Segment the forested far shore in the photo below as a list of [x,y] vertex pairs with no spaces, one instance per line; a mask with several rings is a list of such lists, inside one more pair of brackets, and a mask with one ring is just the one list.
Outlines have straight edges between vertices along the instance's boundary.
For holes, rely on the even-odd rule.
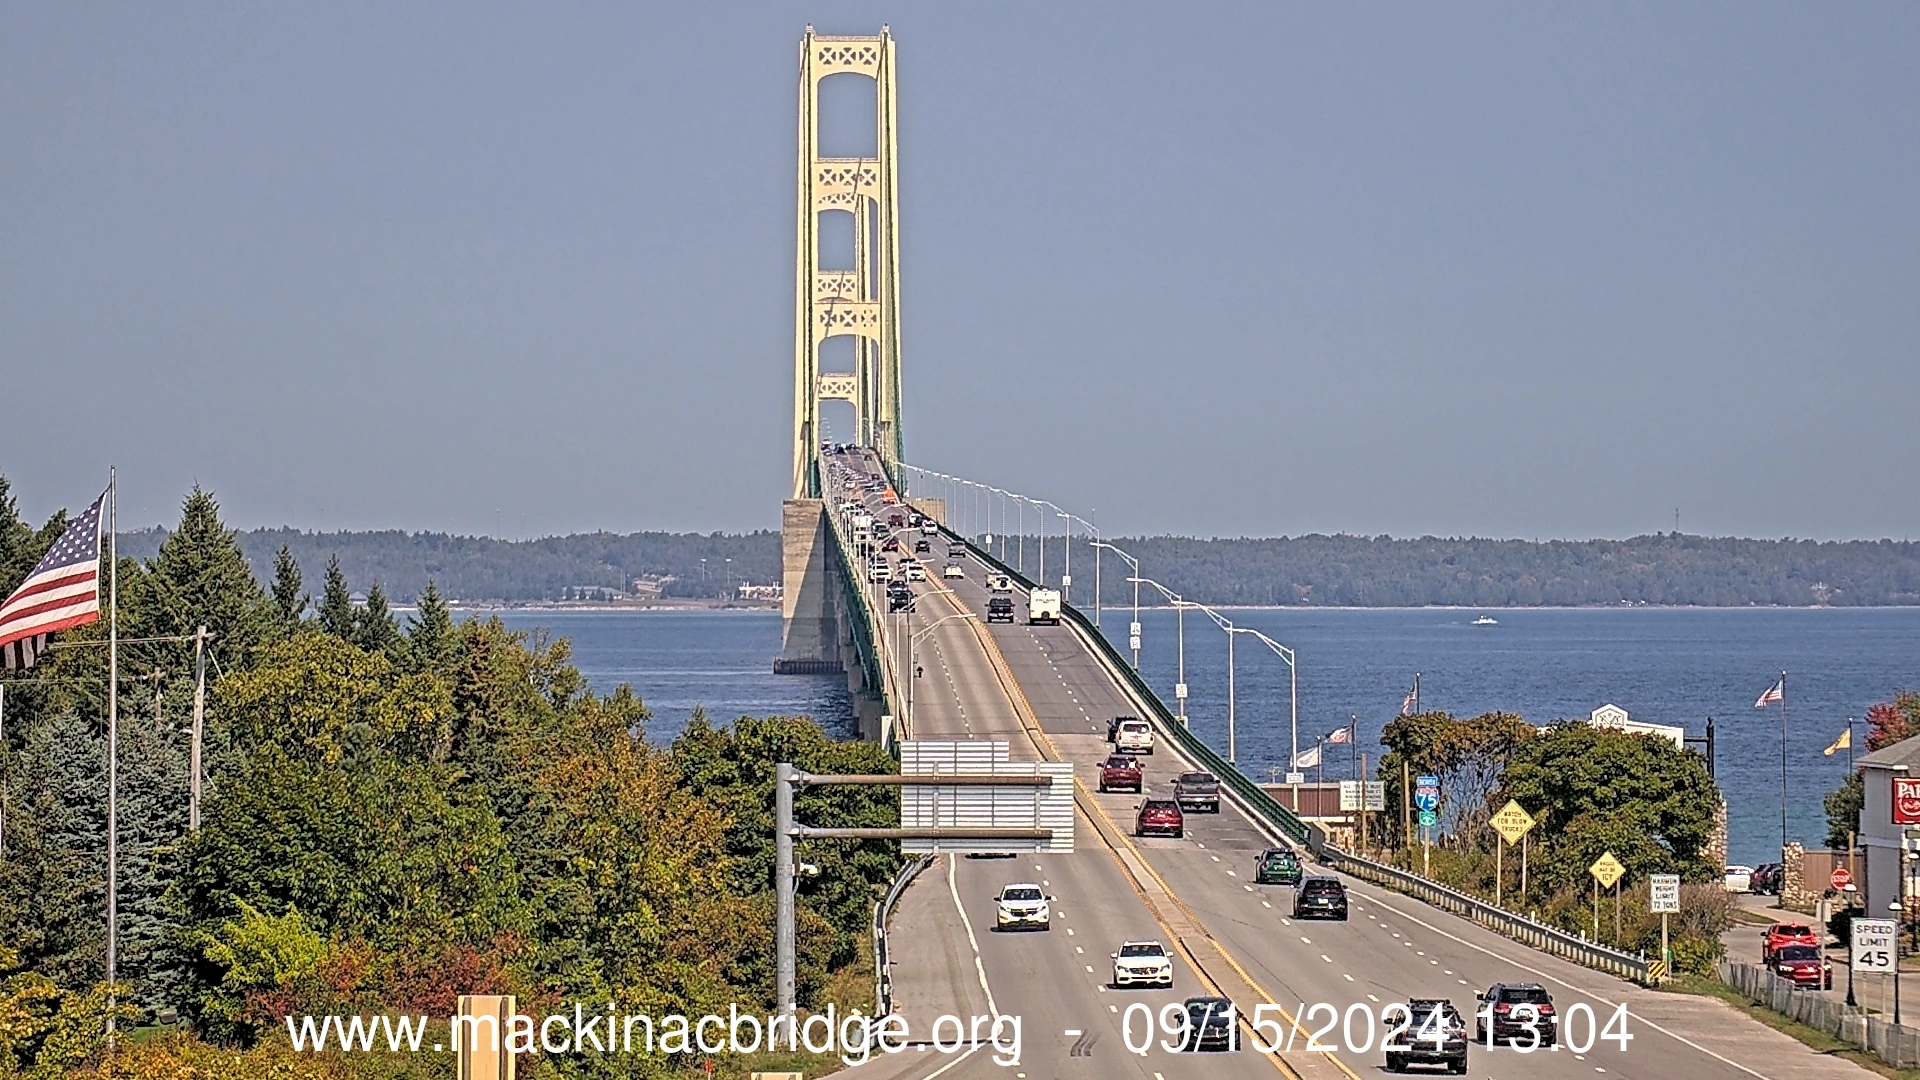
[[[1550,541],[1334,535],[1227,539],[1175,537],[1113,538],[1111,542],[1141,560],[1144,573],[1191,600],[1214,604],[1346,607],[1483,607],[1657,605],[1686,606],[1891,606],[1920,604],[1920,543],[1893,540],[1855,541],[1764,540],[1663,533],[1618,540]],[[388,597],[406,604],[434,580],[444,596],[467,601],[533,602],[600,598],[635,593],[683,598],[727,596],[740,584],[775,585],[781,576],[779,533],[592,533],[518,541],[401,530],[322,533],[276,528],[240,531],[236,539],[260,580],[270,582],[276,554],[284,544],[302,565],[320,566],[336,555],[351,582],[380,582]],[[1095,551],[1077,537],[1072,552],[1075,600],[1090,603]],[[1101,577],[1103,599],[1112,605],[1132,600],[1124,565],[1108,555]],[[1028,536],[1023,556],[1015,539],[995,537],[995,549],[1033,575],[1039,571],[1040,541]],[[156,552],[168,533],[153,528],[121,535],[122,553],[146,559]],[[1046,577],[1056,581],[1065,562],[1059,536],[1047,539]]]

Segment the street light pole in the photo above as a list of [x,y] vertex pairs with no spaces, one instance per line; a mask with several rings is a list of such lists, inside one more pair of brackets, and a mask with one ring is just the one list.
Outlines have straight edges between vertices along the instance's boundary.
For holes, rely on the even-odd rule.
[[1297,665],[1294,651],[1261,632],[1248,628],[1240,628],[1229,633],[1244,633],[1253,635],[1289,665],[1290,677],[1290,708],[1292,735],[1289,763],[1298,758],[1299,750],[1297,680]]
[[1062,604],[1071,604],[1071,515],[1055,506],[1056,514],[1063,522],[1063,543],[1065,550],[1062,584]]
[[1139,620],[1139,587],[1141,580],[1139,561],[1125,551],[1110,543],[1103,541],[1096,541],[1094,545],[1097,550],[1102,548],[1113,551],[1126,562],[1132,572],[1129,579],[1133,584],[1133,617],[1129,632],[1129,643],[1133,656],[1133,667],[1138,672],[1141,643],[1141,626]]

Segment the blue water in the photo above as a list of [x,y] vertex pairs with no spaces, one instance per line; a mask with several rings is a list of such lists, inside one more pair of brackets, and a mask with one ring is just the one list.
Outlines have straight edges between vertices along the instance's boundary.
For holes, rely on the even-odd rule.
[[[1301,748],[1357,716],[1360,751],[1377,757],[1379,731],[1398,711],[1417,671],[1421,676],[1421,706],[1467,716],[1501,709],[1535,722],[1586,716],[1602,704],[1618,704],[1637,720],[1684,727],[1690,735],[1703,735],[1708,715],[1716,719],[1716,778],[1729,803],[1729,859],[1750,864],[1778,859],[1781,829],[1782,714],[1778,704],[1757,710],[1753,702],[1787,671],[1787,834],[1820,847],[1827,833],[1821,797],[1845,778],[1847,752],[1821,753],[1868,706],[1920,685],[1920,609],[1498,609],[1495,627],[1470,626],[1478,611],[1239,609],[1224,613],[1238,625],[1259,630],[1297,651]],[[1287,665],[1249,635],[1239,635],[1235,645],[1237,757],[1248,774],[1265,779],[1271,766],[1285,767],[1290,750]],[[1216,747],[1227,744],[1227,636],[1199,612],[1186,616],[1189,721]],[[1143,611],[1142,674],[1171,703],[1177,662],[1175,612]],[[1104,631],[1123,645],[1131,610],[1103,612]],[[1348,775],[1346,747],[1328,747],[1327,777]]]
[[491,612],[516,631],[542,629],[571,641],[574,661],[596,692],[606,693],[622,683],[631,683],[652,714],[648,727],[649,740],[663,745],[682,729],[696,708],[703,708],[711,720],[721,724],[741,716],[811,716],[836,738],[853,738],[855,729],[844,677],[773,675],[771,662],[781,649],[781,621],[778,612],[748,611],[627,612],[506,611]]
[[[1358,716],[1361,752],[1379,756],[1378,736],[1420,671],[1423,706],[1465,715],[1504,709],[1536,722],[1586,715],[1610,701],[1640,720],[1681,726],[1698,736],[1710,714],[1717,720],[1717,778],[1729,801],[1730,860],[1749,863],[1777,860],[1780,831],[1781,710],[1752,704],[1783,670],[1788,672],[1788,834],[1818,847],[1826,834],[1820,798],[1845,777],[1846,755],[1820,753],[1866,706],[1920,685],[1920,609],[1502,609],[1495,627],[1470,626],[1479,611],[1235,609],[1225,613],[1239,625],[1260,630],[1297,651],[1302,745]],[[773,612],[604,613],[506,612],[502,617],[514,628],[545,627],[574,641],[576,661],[598,691],[630,681],[652,710],[651,737],[664,742],[698,705],[719,721],[742,715],[810,715],[843,738],[852,731],[849,702],[840,679],[771,674],[780,639],[780,618]],[[1287,666],[1255,640],[1242,634],[1235,655],[1238,758],[1247,773],[1263,779],[1289,755]],[[1221,750],[1226,748],[1227,636],[1198,613],[1186,616],[1189,714],[1195,729]],[[1176,678],[1176,616],[1171,610],[1143,611],[1143,673],[1170,703]],[[1124,647],[1130,610],[1108,608],[1103,628]],[[1328,750],[1327,777],[1346,776],[1346,749]]]

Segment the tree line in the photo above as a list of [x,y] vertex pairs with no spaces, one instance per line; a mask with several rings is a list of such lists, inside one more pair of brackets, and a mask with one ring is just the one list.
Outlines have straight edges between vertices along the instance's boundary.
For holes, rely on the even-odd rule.
[[[1458,606],[1473,607],[1580,606],[1635,604],[1699,606],[1920,605],[1920,543],[1892,540],[1831,542],[1722,538],[1666,533],[1621,540],[1545,541],[1333,535],[1268,538],[1210,539],[1164,536],[1112,540],[1141,561],[1147,574],[1187,598],[1210,604],[1382,607]],[[270,580],[273,560],[283,546],[303,565],[315,566],[336,555],[352,581],[381,583],[394,601],[411,603],[432,579],[449,598],[525,602],[572,598],[580,587],[625,591],[639,576],[674,577],[663,592],[670,597],[720,597],[738,583],[774,584],[781,578],[779,533],[594,533],[520,541],[399,530],[321,533],[281,528],[239,532],[236,541],[262,582]],[[1102,575],[1102,599],[1112,605],[1129,601],[1133,592],[1122,563],[1108,555],[1113,571]],[[156,528],[123,535],[122,549],[141,558],[156,553],[167,532]],[[1090,597],[1095,550],[1075,538],[1076,593]],[[1058,535],[1048,538],[1047,578],[1057,580],[1065,565]],[[1027,536],[1022,562],[1030,573],[1039,569],[1039,539]],[[1004,542],[1013,558],[1020,541],[996,537],[996,552]]]
[[[662,587],[663,596],[690,598],[721,598],[729,595],[729,585],[778,583],[782,576],[778,532],[723,533],[607,532],[519,540],[395,530],[320,533],[284,528],[241,530],[234,535],[237,546],[262,583],[271,580],[275,560],[283,547],[300,565],[313,567],[337,557],[344,573],[363,588],[378,582],[392,602],[413,604],[431,580],[446,598],[463,601],[535,602],[577,598],[579,588],[628,592],[637,577],[673,578]],[[146,559],[157,553],[170,531],[156,527],[121,534],[121,552]]]
[[[448,1075],[449,1062],[428,1056],[329,1058],[287,1050],[280,1018],[290,1014],[451,1013],[459,993],[514,993],[526,1013],[571,1004],[662,1014],[772,1004],[773,763],[788,759],[813,772],[888,772],[896,765],[877,745],[835,742],[808,719],[742,718],[722,727],[698,715],[666,745],[646,741],[647,706],[625,685],[598,696],[569,660],[568,643],[508,631],[496,620],[455,621],[430,578],[414,613],[397,620],[371,582],[366,604],[352,603],[341,560],[328,561],[317,602],[290,547],[277,551],[264,588],[211,495],[196,489],[151,557],[120,559],[118,986],[106,987],[106,623],[70,630],[35,668],[5,677],[5,846],[0,858],[0,1077],[95,1075],[110,1013],[124,1034],[113,1075],[407,1078]],[[874,897],[900,863],[893,843],[803,844],[820,873],[801,882],[798,963],[802,1005],[854,995]],[[201,828],[187,828],[192,643],[160,640],[204,625],[213,633]],[[798,797],[806,821],[825,826],[891,826],[895,812],[887,788],[811,788]],[[65,526],[64,512],[37,529],[22,521],[0,477],[0,595],[12,590]],[[675,1075],[687,1062],[637,1055],[522,1064],[543,1076]]]
[[[1571,720],[1537,727],[1508,712],[1459,719],[1441,711],[1398,717],[1384,728],[1378,777],[1388,789],[1380,836],[1398,864],[1491,899],[1496,895],[1494,875],[1504,873],[1498,895],[1509,910],[1531,911],[1571,932],[1592,932],[1589,866],[1609,851],[1626,867],[1619,945],[1656,955],[1661,921],[1647,911],[1646,882],[1651,873],[1677,873],[1685,884],[1682,915],[1674,928],[1676,957],[1687,969],[1705,972],[1722,952],[1719,935],[1731,919],[1713,845],[1721,797],[1700,753],[1678,748],[1666,739]],[[1431,853],[1424,853],[1418,824],[1409,832],[1403,810],[1407,779],[1425,774],[1439,779],[1441,802]],[[1494,814],[1511,799],[1537,821],[1527,836],[1530,874],[1522,891],[1516,850],[1497,861],[1494,847],[1504,842],[1490,825]],[[1610,900],[1602,939],[1613,938]]]

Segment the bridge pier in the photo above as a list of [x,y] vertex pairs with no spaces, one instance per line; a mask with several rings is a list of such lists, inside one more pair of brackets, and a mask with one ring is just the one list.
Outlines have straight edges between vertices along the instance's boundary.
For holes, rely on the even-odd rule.
[[868,686],[855,637],[857,631],[846,607],[849,589],[826,517],[826,505],[822,499],[790,499],[783,502],[782,554],[783,558],[783,649],[772,665],[777,674],[842,675],[846,680],[859,737],[876,742],[881,738],[883,709],[878,689]]

